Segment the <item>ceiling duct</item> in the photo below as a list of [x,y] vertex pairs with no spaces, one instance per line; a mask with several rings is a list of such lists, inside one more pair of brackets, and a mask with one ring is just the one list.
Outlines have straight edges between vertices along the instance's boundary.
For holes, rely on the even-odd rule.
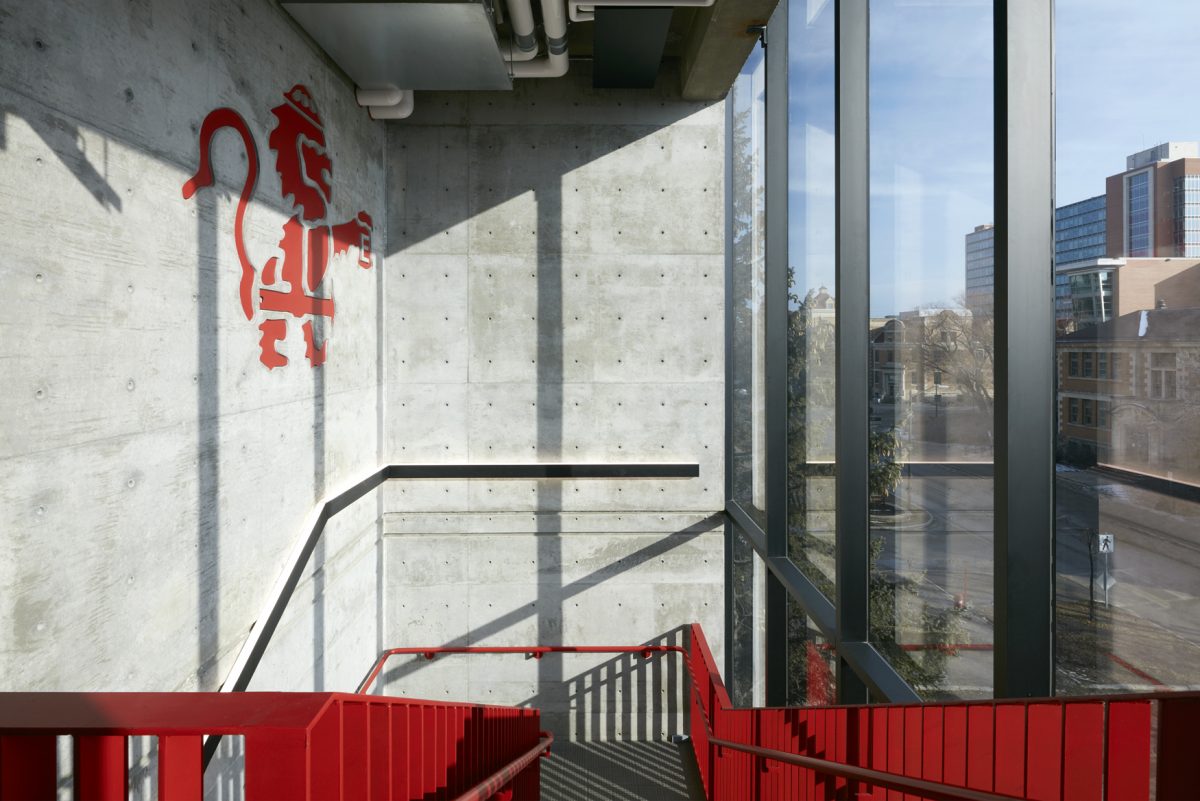
[[399,87],[409,90],[511,90],[512,78],[498,39],[491,3],[480,0],[441,0],[422,2],[323,2],[304,0],[284,0],[282,6],[347,74],[360,87],[367,89]]
[[672,17],[673,8],[627,7],[598,6],[595,10],[593,84],[594,88],[653,88],[657,78]]

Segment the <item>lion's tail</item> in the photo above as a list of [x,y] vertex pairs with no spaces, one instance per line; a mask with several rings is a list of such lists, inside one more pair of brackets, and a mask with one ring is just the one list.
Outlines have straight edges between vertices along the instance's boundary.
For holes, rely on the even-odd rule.
[[196,174],[183,185],[182,194],[185,199],[190,199],[198,189],[214,184],[210,151],[212,139],[219,130],[226,127],[233,128],[242,138],[248,162],[247,175],[238,204],[235,220],[235,241],[242,272],[239,290],[242,308],[248,320],[253,316],[252,296],[254,270],[246,251],[243,232],[244,215],[255,188],[258,171],[257,148],[250,130],[241,116],[231,108],[223,107],[211,111],[204,120],[199,137],[200,163]]

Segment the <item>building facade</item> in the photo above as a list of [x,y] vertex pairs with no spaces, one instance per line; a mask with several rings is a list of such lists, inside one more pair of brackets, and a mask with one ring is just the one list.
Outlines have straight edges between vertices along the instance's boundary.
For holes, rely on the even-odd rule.
[[994,246],[995,229],[992,224],[977,225],[974,230],[965,236],[965,302],[968,309],[991,309],[994,302],[995,269]]
[[1106,183],[1106,221],[1107,255],[1121,257],[1200,257],[1200,142],[1168,142],[1128,156],[1125,171],[1108,177]]
[[1080,464],[1097,463],[1190,484],[1200,483],[1200,356],[1200,308],[1180,309],[1167,308],[1132,312],[1060,338],[1058,355],[1060,458]]

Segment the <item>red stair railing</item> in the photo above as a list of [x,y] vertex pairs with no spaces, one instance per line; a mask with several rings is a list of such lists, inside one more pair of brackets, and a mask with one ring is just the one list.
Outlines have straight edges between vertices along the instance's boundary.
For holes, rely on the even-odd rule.
[[686,654],[687,650],[680,646],[656,645],[640,645],[636,646],[455,646],[433,647],[401,647],[389,649],[382,652],[371,670],[358,687],[356,693],[368,693],[386,663],[394,655],[421,655],[427,660],[432,660],[439,655],[470,654],[521,654],[538,660],[547,654],[558,653],[622,654],[635,653],[647,659],[654,653],[676,652]]
[[553,737],[540,731],[537,710],[421,701],[365,695],[391,656],[408,652],[430,659],[445,653],[520,653],[539,658],[551,653],[682,653],[690,679],[689,708],[691,739],[707,801],[848,798],[886,801],[1031,799],[1093,799],[1103,801],[1177,801],[1200,798],[1200,693],[1163,693],[1142,695],[863,706],[735,709],[731,703],[699,625],[691,625],[689,645],[399,648],[383,652],[357,694],[311,693],[0,693],[0,801],[56,796],[56,735],[74,736],[76,797],[118,800],[126,798],[126,736],[158,735],[160,799],[201,798],[201,735],[244,734],[246,798],[333,799],[535,799],[539,791],[539,757],[547,754]]
[[539,796],[539,755],[546,753],[552,738],[539,731],[539,712],[533,709],[449,703],[335,693],[4,693],[0,694],[0,801],[57,798],[56,736],[73,736],[75,798],[122,801],[127,798],[127,736],[155,735],[158,739],[158,798],[167,801],[203,798],[201,743],[203,735],[244,735],[245,750],[245,796],[248,801],[267,799],[484,799],[494,796],[533,800]]
[[734,709],[699,625],[692,624],[688,661],[693,684],[690,702],[691,736],[707,799],[725,801],[748,799],[1029,799],[1094,799],[1098,801],[1150,801],[1177,801],[1200,798],[1200,693],[1165,693],[1127,696],[1034,699],[873,706]]

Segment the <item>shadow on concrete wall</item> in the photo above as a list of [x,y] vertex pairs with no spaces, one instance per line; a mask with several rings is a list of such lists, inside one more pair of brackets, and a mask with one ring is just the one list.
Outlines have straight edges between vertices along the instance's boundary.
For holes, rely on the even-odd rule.
[[[573,741],[641,742],[661,741],[683,733],[680,715],[686,709],[684,656],[677,653],[660,653],[644,659],[640,654],[620,654],[564,682],[568,702],[570,735]],[[686,647],[686,627],[681,625],[642,644]],[[539,706],[539,702],[531,698],[530,705]]]
[[218,229],[216,200],[212,192],[200,192],[196,198],[197,208],[196,330],[197,338],[196,371],[197,425],[197,631],[196,682],[198,690],[216,690],[223,678],[215,674],[220,651],[220,494],[220,443],[219,298]]
[[[560,740],[647,742],[682,734],[679,716],[686,711],[684,669],[678,654],[641,659],[640,655],[617,656],[580,675],[564,678],[562,656],[549,655],[537,662],[538,692],[521,704],[542,709],[543,725],[551,728]],[[721,522],[721,515],[713,515],[686,528],[666,535],[651,544],[564,586],[546,579],[547,573],[557,579],[558,571],[542,571],[536,605],[524,605],[482,624],[461,637],[442,643],[439,647],[461,647],[484,642],[521,621],[537,615],[539,642],[519,645],[562,645],[562,608],[567,600],[622,572],[648,562],[710,531]],[[480,655],[442,656],[430,662],[419,656],[392,658],[373,691],[393,695],[406,695],[405,679],[424,669],[437,670],[451,660],[515,659],[520,656]],[[685,645],[684,625],[692,621],[681,621],[681,626],[646,642],[566,643],[576,645],[627,645],[650,644]],[[545,565],[550,551],[559,552],[561,539],[558,533],[539,533],[538,559]],[[385,647],[435,645],[431,643],[385,643]],[[487,698],[455,698],[486,703]],[[548,521],[559,517],[549,513]]]
[[[536,461],[563,461],[564,347],[563,265],[564,235],[577,236],[581,231],[564,231],[564,179],[573,171],[654,134],[703,109],[706,104],[683,103],[669,92],[593,90],[581,74],[565,92],[539,82],[521,82],[504,98],[487,93],[427,94],[411,121],[388,126],[388,256],[394,255],[445,234],[520,196],[532,194],[537,209],[531,225],[496,219],[496,243],[506,236],[511,249],[488,249],[483,255],[527,253],[530,267],[536,267]],[[536,614],[538,645],[562,644],[563,602],[610,575],[610,569],[564,586],[561,573],[562,482],[542,480],[536,488],[537,562],[529,577],[537,585],[537,602],[502,615],[443,645],[458,646],[481,642]],[[546,657],[537,664],[539,695],[529,702],[541,708],[566,708],[576,687],[562,675],[562,659]],[[674,533],[622,560],[621,570],[643,563],[715,527],[711,519]],[[430,664],[422,660],[395,661],[379,682],[381,689]],[[657,201],[659,191],[633,180],[626,193]],[[482,223],[468,233],[468,241],[493,235]],[[618,120],[606,111],[598,117],[595,108],[616,108],[625,105],[624,117]],[[444,110],[462,103],[462,116]],[[613,252],[614,274],[623,257]],[[470,244],[454,255],[471,256]],[[472,308],[472,314],[486,314],[488,310]],[[400,644],[383,642],[380,650]]]
[[[109,136],[103,135],[100,153],[88,153],[85,140],[79,127],[56,115],[44,111],[21,115],[29,126],[102,206],[119,212],[123,210],[120,196],[107,179],[108,144]],[[0,110],[0,149],[6,149],[6,130],[5,119],[10,114],[17,115],[17,109],[3,106]]]
[[[562,191],[560,178],[558,182],[548,181],[536,190],[538,247],[537,252],[537,453],[539,461],[562,461],[563,415],[562,236]],[[537,488],[537,579],[537,627],[539,644],[562,644],[562,570],[553,569],[561,565],[562,481],[539,481]],[[539,695],[560,695],[564,689],[561,659],[541,659],[538,664]],[[559,706],[565,699],[559,697],[542,698],[538,706]]]
[[[326,636],[325,613],[326,608],[325,585],[326,545],[323,535],[317,542],[310,560],[313,586],[313,674],[312,690],[319,691],[325,690],[325,652]],[[326,393],[325,368],[321,366],[311,369],[313,380],[313,504],[317,504],[324,495],[326,480],[326,425],[325,421]],[[313,318],[314,328],[320,328],[314,334],[314,341],[328,334],[328,329],[323,318]]]
[[[668,88],[677,85],[664,75],[657,91],[592,89],[587,64],[572,64],[572,77],[556,88],[539,81],[517,82],[511,92],[425,93],[411,119],[386,126],[389,177],[386,256],[393,256],[428,240],[441,237],[456,226],[527,193],[533,193],[538,203],[536,238],[539,267],[553,265],[542,260],[562,253],[562,179],[572,172],[692,116],[712,103],[682,101]],[[432,131],[444,132],[447,142],[409,146]],[[460,103],[465,117],[440,118],[439,114]],[[609,109],[598,115],[597,107],[625,109],[623,118],[615,119]],[[464,131],[463,150],[454,150],[449,142]],[[686,213],[685,209],[663,209],[663,214]],[[632,191],[651,191],[647,185],[633,185]]]
[[[723,513],[717,513],[685,528],[665,535],[659,540],[581,578],[558,588],[551,600],[559,608],[569,599],[620,573],[650,561],[712,530],[723,521]],[[483,642],[519,622],[535,614],[531,606],[521,606],[472,629],[470,633],[439,644],[425,643],[385,643],[385,648],[406,646],[463,647]],[[382,688],[399,682],[432,664],[422,657],[405,660],[397,657],[388,662],[388,667],[382,673],[375,687]],[[521,645],[553,645],[562,643],[521,643]],[[563,688],[562,697],[567,697],[567,690]],[[642,643],[623,643],[629,645]]]

